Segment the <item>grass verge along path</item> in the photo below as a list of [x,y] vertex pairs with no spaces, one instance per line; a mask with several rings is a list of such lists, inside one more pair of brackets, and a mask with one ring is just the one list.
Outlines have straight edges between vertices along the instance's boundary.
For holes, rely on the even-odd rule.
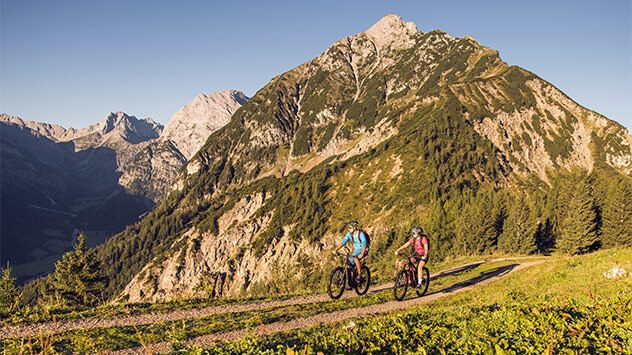
[[[143,343],[152,343],[176,340],[183,337],[186,339],[233,330],[256,328],[261,325],[287,322],[297,319],[353,308],[359,308],[384,303],[392,300],[391,285],[379,287],[372,287],[370,296],[356,297],[354,292],[347,292],[345,296],[350,298],[346,300],[329,300],[328,296],[323,294],[325,301],[312,302],[316,296],[311,296],[302,301],[294,300],[293,304],[268,307],[270,303],[246,305],[238,305],[250,309],[232,313],[232,306],[217,314],[194,319],[155,323],[150,325],[115,327],[98,327],[65,331],[53,337],[49,335],[44,336],[58,351],[71,353],[77,351],[113,350],[139,346]],[[512,264],[512,261],[496,261],[492,262],[479,262],[449,269],[432,275],[430,293],[449,284],[449,288],[459,287],[458,283],[468,284],[476,281]],[[4,340],[5,348],[17,348],[27,337]],[[34,347],[38,348],[38,339],[40,334],[33,335]],[[45,345],[47,341],[39,341]]]

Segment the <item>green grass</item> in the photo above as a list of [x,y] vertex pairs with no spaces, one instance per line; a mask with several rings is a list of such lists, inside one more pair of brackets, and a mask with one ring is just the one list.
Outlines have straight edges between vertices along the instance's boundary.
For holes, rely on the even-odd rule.
[[[72,308],[60,308],[48,309],[44,307],[33,308],[27,307],[0,320],[0,325],[6,326],[36,324],[53,321],[53,319],[58,322],[88,319],[109,319],[154,313],[167,313],[174,310],[185,310],[200,309],[213,306],[222,306],[271,301],[278,301],[326,292],[326,289],[316,289],[309,292],[300,292],[258,297],[243,297],[227,299],[210,299],[206,298],[182,299],[166,302],[148,303],[126,303],[105,305],[89,308],[76,307]],[[472,256],[450,259],[437,264],[428,265],[431,273],[468,263],[503,257],[503,255],[498,255],[488,256]]]
[[25,308],[0,321],[0,325],[6,326],[36,324],[53,321],[53,318],[56,322],[89,319],[110,319],[154,313],[166,313],[176,310],[185,310],[200,309],[213,306],[223,306],[252,303],[257,302],[276,301],[299,297],[308,293],[294,293],[292,294],[283,294],[264,297],[247,297],[227,299],[182,299],[166,302],[151,303],[147,302],[143,303],[129,303],[106,305],[90,308],[75,307],[73,308],[61,308],[47,309],[43,307],[37,308]]
[[[347,299],[331,300],[307,304],[272,307],[260,310],[219,314],[196,319],[163,322],[151,325],[142,325],[135,327],[120,327],[98,328],[66,331],[58,334],[44,337],[56,351],[62,353],[69,353],[115,350],[141,346],[141,337],[145,342],[154,343],[165,341],[174,341],[193,338],[198,336],[240,329],[255,328],[261,324],[268,324],[276,322],[284,322],[299,318],[353,308],[368,306],[393,301],[393,294],[391,288],[361,297],[352,297]],[[430,293],[452,286],[460,282],[481,276],[513,263],[511,260],[491,263],[476,265],[432,281],[429,288]],[[4,346],[8,353],[18,353],[21,348],[22,342],[29,339],[15,338],[4,341]],[[41,343],[46,345],[47,341],[32,340],[33,349],[41,349]],[[407,298],[412,298],[415,292],[409,292]]]
[[199,354],[300,353],[414,353],[463,354],[496,353],[500,354],[585,353],[632,353],[632,277],[616,280],[607,279],[601,275],[616,264],[632,271],[632,249],[612,249],[575,257],[554,256],[549,262],[531,267],[469,292],[460,293],[404,312],[394,312],[389,315],[356,319],[354,328],[346,328],[348,321],[263,337],[252,336],[234,343],[222,344],[206,349],[187,347],[187,353]]

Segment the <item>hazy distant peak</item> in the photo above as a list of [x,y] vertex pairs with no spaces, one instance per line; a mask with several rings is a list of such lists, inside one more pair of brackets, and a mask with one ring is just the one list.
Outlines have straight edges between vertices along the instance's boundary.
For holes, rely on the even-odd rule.
[[12,116],[5,113],[1,113],[3,114],[0,114],[0,122],[4,123],[23,124],[24,124],[24,121],[20,118],[16,116]]
[[65,135],[67,131],[64,127],[54,124],[22,120],[20,117],[14,116],[9,115],[3,112],[0,116],[0,122],[11,125],[15,125],[23,129],[27,128],[35,133],[45,137],[54,141],[59,140],[59,137]]

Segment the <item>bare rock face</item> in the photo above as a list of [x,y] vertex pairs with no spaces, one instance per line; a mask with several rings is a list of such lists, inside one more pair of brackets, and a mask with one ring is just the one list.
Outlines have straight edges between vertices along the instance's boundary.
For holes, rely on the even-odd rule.
[[142,149],[136,150],[133,158],[121,169],[122,173],[119,182],[130,193],[147,197],[157,203],[166,195],[177,175],[179,168],[199,150],[211,134],[228,123],[232,114],[248,100],[242,92],[235,90],[207,94],[201,94],[173,115],[172,119],[168,122],[160,138],[153,140]]
[[402,47],[410,43],[411,39],[410,37],[418,31],[416,25],[412,22],[404,22],[402,18],[392,13],[384,17],[370,28],[364,32],[367,35],[378,45],[381,47],[385,47],[389,45],[393,45],[397,47]]
[[191,158],[200,148],[206,141],[210,134],[227,124],[234,112],[245,103],[249,99],[242,92],[235,90],[230,90],[207,95],[203,94],[199,95],[188,104],[175,113],[165,127],[164,131],[161,138],[171,140],[177,149],[184,155],[187,160]]
[[[322,248],[306,241],[296,244],[287,235],[282,238],[262,256],[256,256],[249,246],[252,236],[265,229],[270,221],[270,215],[253,218],[254,214],[266,202],[263,194],[249,195],[240,201],[218,221],[219,235],[215,237],[208,233],[200,234],[194,228],[186,232],[177,244],[181,245],[180,249],[158,265],[148,265],[128,284],[123,293],[124,297],[131,302],[149,301],[153,302],[171,300],[175,297],[234,297],[240,295],[250,287],[254,287],[258,284],[264,284],[271,279],[279,279],[288,276],[283,274],[283,265],[291,264],[299,253],[311,258],[318,256],[324,264],[326,258],[322,258]],[[300,277],[301,271],[291,277]]]
[[130,162],[122,170],[122,174],[119,180],[119,184],[124,187],[130,194],[143,196],[157,203],[164,197],[175,177],[179,168],[186,162],[186,159],[174,145],[170,140],[155,139],[138,152]]

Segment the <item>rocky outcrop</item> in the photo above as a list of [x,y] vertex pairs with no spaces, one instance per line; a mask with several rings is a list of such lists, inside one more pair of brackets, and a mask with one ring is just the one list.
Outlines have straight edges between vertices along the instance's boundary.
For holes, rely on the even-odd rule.
[[235,90],[214,93],[209,95],[201,94],[174,114],[171,119],[166,125],[163,133],[161,139],[166,140],[170,140],[173,144],[188,161],[202,146],[210,134],[227,124],[234,112],[245,103],[248,99],[242,92]]
[[[532,173],[546,181],[548,172],[562,168],[569,169],[575,166],[581,167],[587,171],[592,171],[596,161],[601,159],[611,166],[625,174],[632,172],[631,139],[627,131],[615,122],[577,104],[552,85],[537,77],[524,82],[535,104],[530,107],[518,107],[508,112],[491,104],[495,97],[507,97],[511,95],[496,81],[492,80],[470,84],[466,90],[463,84],[453,85],[452,90],[462,102],[472,103],[476,98],[471,94],[474,90],[489,98],[484,106],[487,114],[474,118],[472,114],[466,113],[474,128],[484,137],[492,141],[512,167],[515,172],[524,177]],[[595,137],[604,143],[600,148],[596,146]]]
[[200,149],[210,135],[228,123],[232,114],[249,99],[242,92],[235,90],[230,90],[206,95],[202,93],[185,106],[175,113],[167,124],[160,138],[153,140],[141,150],[135,151],[135,155],[130,162],[121,168],[122,174],[118,182],[130,193],[144,196],[157,203],[166,195],[177,175],[179,168]]
[[392,13],[391,13],[380,20],[366,31],[364,33],[372,39],[375,44],[382,48],[390,46],[398,48],[408,47],[413,43],[412,36],[418,32],[417,26],[412,22],[404,22],[402,18]]
[[[165,301],[173,299],[176,294],[180,297],[233,297],[245,293],[255,285],[268,283],[271,279],[287,279],[304,277],[307,270],[300,270],[284,274],[285,265],[294,265],[299,255],[308,259],[321,259],[323,265],[331,258],[322,257],[323,247],[304,241],[298,244],[288,236],[284,236],[262,256],[256,256],[250,245],[253,236],[266,229],[270,221],[270,215],[252,218],[265,201],[262,193],[245,197],[240,201],[218,221],[219,232],[217,237],[208,233],[200,234],[194,229],[189,230],[181,239],[184,243],[175,243],[182,246],[172,256],[158,266],[148,264],[127,286],[123,294],[129,302],[152,301]],[[330,235],[328,244],[334,245]]]
[[131,162],[125,166],[119,179],[119,184],[124,187],[129,193],[146,197],[157,203],[165,196],[177,174],[178,170],[187,160],[169,139],[156,139],[146,146],[141,151],[136,154]]

